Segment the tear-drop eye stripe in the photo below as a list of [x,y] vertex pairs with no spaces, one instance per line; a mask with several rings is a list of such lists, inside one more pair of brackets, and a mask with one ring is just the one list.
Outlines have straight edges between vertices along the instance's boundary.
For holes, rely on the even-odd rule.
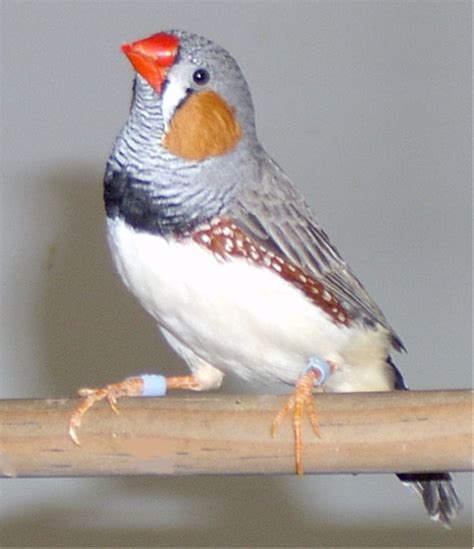
[[194,90],[190,88],[187,88],[184,96],[183,97],[178,103],[176,107],[174,112],[176,113],[183,105],[186,101],[194,92]]

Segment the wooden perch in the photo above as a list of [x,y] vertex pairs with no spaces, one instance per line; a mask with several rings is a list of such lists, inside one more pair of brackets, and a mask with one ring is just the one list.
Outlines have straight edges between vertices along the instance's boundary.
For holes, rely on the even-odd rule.
[[[86,415],[78,432],[82,445],[75,446],[68,436],[68,419],[78,400],[0,400],[0,472],[3,476],[32,477],[62,477],[154,474],[161,475],[204,474],[270,474],[294,472],[293,436],[290,419],[285,420],[273,440],[269,434],[272,419],[284,401],[283,396],[240,396],[212,394],[184,397],[125,399],[119,400],[120,416],[114,415],[106,403],[97,404]],[[305,420],[303,430],[304,444],[303,457],[306,473],[326,473],[467,471],[472,469],[472,391],[442,391],[341,394],[316,395],[322,438],[317,438]]]

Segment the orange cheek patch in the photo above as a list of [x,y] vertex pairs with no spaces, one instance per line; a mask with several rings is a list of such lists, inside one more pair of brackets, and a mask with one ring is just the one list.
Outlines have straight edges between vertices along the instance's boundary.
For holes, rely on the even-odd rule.
[[188,160],[200,161],[210,156],[222,155],[230,151],[236,146],[242,135],[242,130],[235,117],[235,110],[231,107],[216,93],[211,90],[192,94],[176,112],[171,121],[170,128],[163,140],[164,147],[173,154]]

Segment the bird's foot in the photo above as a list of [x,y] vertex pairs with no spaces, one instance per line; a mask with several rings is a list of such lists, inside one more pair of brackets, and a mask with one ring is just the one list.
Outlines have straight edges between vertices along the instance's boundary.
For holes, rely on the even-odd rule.
[[313,430],[318,437],[321,437],[316,407],[313,395],[313,390],[316,385],[322,385],[330,374],[334,366],[316,357],[312,357],[309,361],[304,374],[300,377],[296,383],[294,393],[287,401],[274,418],[271,429],[272,437],[274,437],[277,429],[289,412],[293,410],[293,421],[295,465],[297,475],[303,475],[304,471],[302,461],[302,455],[303,445],[301,429],[302,418],[305,412],[307,413]]
[[108,385],[102,388],[83,388],[78,391],[79,396],[82,397],[82,401],[75,409],[69,421],[69,435],[75,444],[80,445],[76,430],[81,426],[83,415],[97,402],[107,399],[114,413],[119,414],[117,403],[118,398],[126,396],[142,396],[144,383],[142,377],[131,377],[120,382]]
[[128,378],[120,382],[108,385],[102,388],[81,388],[78,393],[82,400],[72,413],[69,423],[69,436],[75,444],[80,445],[77,430],[81,425],[83,417],[94,404],[102,400],[107,399],[114,413],[119,414],[117,403],[118,398],[125,397],[149,397],[154,396],[156,397],[165,396],[167,389],[176,389],[201,390],[202,386],[198,380],[192,375],[165,378],[163,375],[146,375]]

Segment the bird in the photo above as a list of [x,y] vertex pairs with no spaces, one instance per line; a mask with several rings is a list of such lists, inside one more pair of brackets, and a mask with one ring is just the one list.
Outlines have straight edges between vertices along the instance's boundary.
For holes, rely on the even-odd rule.
[[[292,415],[296,473],[303,474],[301,420],[306,414],[317,436],[320,432],[315,401],[317,392],[358,392],[407,390],[403,378],[392,359],[393,352],[405,350],[402,341],[324,231],[300,191],[264,149],[257,136],[253,103],[248,84],[233,56],[208,38],[182,30],[169,30],[121,46],[135,72],[129,117],[116,139],[105,169],[104,192],[108,241],[116,267],[124,283],[154,319],[165,339],[191,370],[188,375],[170,377],[144,373],[104,387],[80,389],[81,401],[69,419],[69,435],[79,445],[78,431],[85,413],[97,402],[105,398],[118,413],[117,399],[124,396],[164,396],[171,388],[199,391],[219,388],[225,374],[233,374],[250,382],[276,382],[293,388],[284,406],[278,411],[270,429],[273,436],[287,415]],[[448,527],[462,507],[448,472],[397,475],[421,496],[430,518]]]

